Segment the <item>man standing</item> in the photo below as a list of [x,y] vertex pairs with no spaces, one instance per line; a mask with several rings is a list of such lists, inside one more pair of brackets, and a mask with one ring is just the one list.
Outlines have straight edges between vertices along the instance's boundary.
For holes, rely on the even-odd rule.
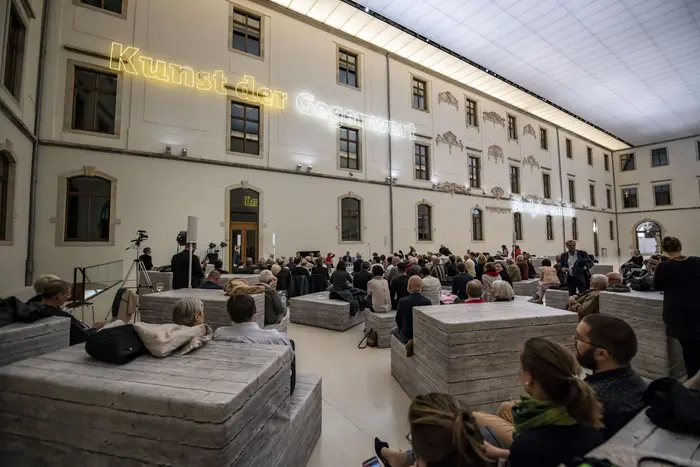
[[559,263],[562,269],[567,275],[567,282],[569,296],[575,295],[577,289],[582,295],[590,286],[590,273],[589,269],[594,265],[589,258],[588,254],[584,251],[576,249],[576,243],[573,239],[566,242],[567,251],[562,254]]
[[236,245],[232,254],[232,269],[235,269],[239,264],[241,260],[240,247],[239,245]]
[[353,264],[353,272],[361,270],[362,262],[363,264],[362,255],[359,253],[358,253],[355,260]]
[[[205,277],[201,265],[199,257],[193,253],[196,249],[196,244],[190,244],[188,243],[181,252],[173,256],[171,260],[171,270],[173,274],[173,278],[172,289],[182,289],[188,287],[189,277],[191,276],[192,280],[191,287],[195,288],[199,287],[201,280]],[[192,249],[192,253],[191,270],[190,268],[190,249]]]
[[397,274],[390,283],[390,289],[392,309],[396,310],[398,305],[398,301],[409,294],[407,287],[409,279],[406,273],[406,264],[403,262],[399,262],[395,267]]
[[431,301],[421,294],[422,283],[420,276],[413,276],[409,278],[407,289],[408,288],[409,295],[400,299],[397,306],[397,311],[395,319],[397,327],[392,330],[392,334],[398,338],[401,342],[405,344],[413,338],[413,308],[416,306],[431,306]]

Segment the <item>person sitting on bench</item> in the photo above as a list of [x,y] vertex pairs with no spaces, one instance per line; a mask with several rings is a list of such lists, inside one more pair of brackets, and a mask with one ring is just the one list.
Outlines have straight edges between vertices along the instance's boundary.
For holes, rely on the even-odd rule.
[[186,297],[177,301],[173,309],[172,318],[173,323],[176,324],[191,327],[204,324],[204,303],[199,298],[191,297]]
[[218,283],[221,275],[215,268],[214,270],[210,271],[204,283],[198,287],[202,289],[222,290],[224,288]]
[[38,303],[32,303],[27,307],[32,311],[37,311],[41,313],[45,313],[47,316],[66,317],[71,319],[69,345],[72,346],[85,342],[92,329],[82,323],[69,313],[62,309],[65,304],[71,297],[71,284],[62,280],[54,280],[44,285],[42,291],[42,300]]

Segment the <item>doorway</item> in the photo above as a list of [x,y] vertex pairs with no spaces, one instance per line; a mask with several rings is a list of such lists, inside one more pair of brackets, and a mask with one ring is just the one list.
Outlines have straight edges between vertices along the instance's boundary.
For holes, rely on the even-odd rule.
[[593,219],[593,232],[594,250],[594,254],[597,259],[599,256],[599,248],[598,229],[598,225],[597,220]]
[[[246,258],[251,258],[255,263],[259,258],[260,253],[259,244],[259,193],[253,189],[247,188],[237,188],[230,191],[230,223],[231,267],[245,263]],[[238,251],[235,247],[239,247]]]
[[646,256],[651,254],[660,253],[660,242],[662,229],[659,224],[653,221],[643,221],[638,224],[635,229],[635,245],[636,249],[640,250],[641,254]]

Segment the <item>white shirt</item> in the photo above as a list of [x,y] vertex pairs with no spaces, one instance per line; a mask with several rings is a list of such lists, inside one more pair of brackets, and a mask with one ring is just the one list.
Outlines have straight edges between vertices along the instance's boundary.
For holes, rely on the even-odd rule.
[[288,335],[273,329],[261,329],[256,322],[248,322],[244,323],[232,323],[232,325],[218,328],[214,333],[214,341],[225,341],[239,343],[267,344],[291,346]]
[[367,293],[371,296],[373,312],[386,312],[391,311],[391,299],[388,281],[382,278],[377,278],[375,277],[369,281],[367,285]]
[[575,264],[577,260],[577,252],[573,252],[575,253],[569,253],[568,260],[568,275],[574,276],[573,275],[573,269]]
[[431,305],[440,305],[440,300],[441,296],[442,288],[440,281],[436,278],[432,276],[427,276],[422,279],[422,294],[431,301]]

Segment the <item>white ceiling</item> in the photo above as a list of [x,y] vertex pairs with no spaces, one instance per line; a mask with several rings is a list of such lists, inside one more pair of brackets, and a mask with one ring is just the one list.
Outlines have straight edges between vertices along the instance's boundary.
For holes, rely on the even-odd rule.
[[[487,73],[462,61],[339,0],[271,0],[281,5],[337,28],[500,99],[613,150],[627,148],[626,144],[548,104],[553,103],[634,145],[700,134],[700,0],[357,0],[360,4],[488,69]],[[544,102],[492,76],[491,71],[543,97]]]

